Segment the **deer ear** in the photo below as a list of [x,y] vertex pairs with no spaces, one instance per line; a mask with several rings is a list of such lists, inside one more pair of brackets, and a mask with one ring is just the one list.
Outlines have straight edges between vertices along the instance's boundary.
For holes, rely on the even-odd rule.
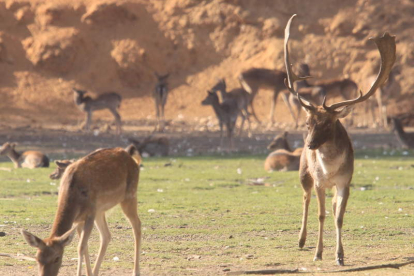
[[347,106],[342,109],[343,110],[336,111],[336,116],[338,119],[343,118],[344,118],[352,112],[354,107],[352,106],[354,105],[349,105],[351,106]]
[[72,240],[74,236],[75,231],[77,228],[78,227],[73,227],[73,228],[66,232],[66,233],[59,237],[57,241],[64,247],[68,245],[69,245]]
[[30,246],[35,247],[40,249],[45,247],[46,246],[44,242],[41,239],[27,231],[23,230],[21,230],[21,234],[22,234],[26,241]]
[[70,164],[63,162],[62,161],[64,160],[56,160],[55,163],[59,168],[65,168],[69,166]]
[[288,132],[286,130],[283,134],[284,138],[286,138],[288,134]]

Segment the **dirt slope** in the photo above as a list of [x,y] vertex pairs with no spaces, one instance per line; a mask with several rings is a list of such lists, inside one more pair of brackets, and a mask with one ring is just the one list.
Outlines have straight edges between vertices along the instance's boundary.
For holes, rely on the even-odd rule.
[[[321,0],[317,1],[251,0],[204,1],[192,0],[115,1],[79,0],[42,1],[38,0],[0,1],[0,125],[19,123],[47,123],[72,124],[84,116],[73,105],[71,88],[76,87],[99,93],[106,91],[116,91],[124,97],[121,113],[125,120],[135,120],[154,117],[154,109],[150,95],[155,83],[154,70],[160,73],[171,72],[170,82],[171,96],[167,105],[167,118],[175,118],[179,115],[185,119],[212,115],[212,108],[199,106],[206,90],[214,84],[217,78],[226,77],[229,89],[238,86],[237,75],[243,70],[254,66],[283,69],[283,29],[290,15],[294,13],[299,14],[292,31],[292,57],[297,62],[307,61],[311,66],[312,74],[317,77],[330,78],[348,75],[359,84],[365,75],[375,72],[379,57],[373,43],[366,41],[368,37],[387,31],[397,36],[397,62],[402,72],[397,77],[401,88],[394,91],[391,113],[411,112],[414,65],[414,17],[414,2],[407,0],[396,2],[391,0]],[[262,91],[257,100],[257,109],[262,117],[268,113],[269,107],[270,91]],[[279,120],[291,120],[280,100],[277,112]],[[110,118],[108,113],[100,112],[98,116]]]

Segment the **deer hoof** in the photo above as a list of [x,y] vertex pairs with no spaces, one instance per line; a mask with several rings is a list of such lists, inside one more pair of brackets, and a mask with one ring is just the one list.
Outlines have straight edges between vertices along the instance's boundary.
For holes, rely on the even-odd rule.
[[303,249],[302,248],[304,247],[306,240],[307,239],[300,239],[299,242],[299,248]]
[[338,266],[344,266],[344,262],[343,258],[337,258],[336,262]]
[[322,260],[322,256],[315,256],[313,260],[314,262],[317,261],[321,261]]

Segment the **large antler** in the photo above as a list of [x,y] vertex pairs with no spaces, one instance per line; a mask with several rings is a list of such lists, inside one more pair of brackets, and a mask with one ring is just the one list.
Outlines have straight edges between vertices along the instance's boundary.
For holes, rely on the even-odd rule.
[[304,80],[308,78],[311,78],[311,76],[299,77],[294,73],[292,69],[292,65],[290,61],[289,53],[288,44],[290,33],[290,29],[291,23],[296,14],[294,14],[289,20],[287,24],[285,29],[284,50],[284,56],[287,75],[287,81],[285,78],[285,85],[292,94],[297,97],[298,100],[302,106],[310,110],[314,110],[315,108],[311,103],[307,101],[302,99],[298,93],[294,90],[293,84],[295,81]]
[[374,41],[377,46],[381,57],[381,61],[380,70],[375,81],[369,90],[364,96],[360,90],[360,95],[356,99],[344,101],[328,106],[325,105],[325,101],[324,99],[323,107],[328,110],[334,110],[340,107],[352,105],[366,100],[375,93],[378,88],[383,85],[388,78],[396,58],[396,51],[395,36],[390,36],[387,32],[381,37],[371,38],[369,39]]

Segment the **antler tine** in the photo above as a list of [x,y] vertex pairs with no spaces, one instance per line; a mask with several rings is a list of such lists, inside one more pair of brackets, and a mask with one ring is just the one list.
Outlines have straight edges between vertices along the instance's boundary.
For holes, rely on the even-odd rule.
[[372,85],[368,92],[364,96],[360,90],[360,96],[355,99],[339,102],[323,108],[334,110],[340,107],[352,105],[366,100],[375,93],[378,88],[383,85],[388,78],[396,58],[396,51],[395,36],[391,36],[386,32],[382,37],[370,38],[370,40],[374,40],[380,53],[381,61],[380,70],[375,81]]
[[297,97],[299,101],[302,106],[308,109],[315,109],[313,105],[309,102],[305,100],[302,100],[299,94],[295,91],[293,87],[293,83],[296,81],[303,80],[310,78],[311,78],[311,76],[299,77],[293,72],[289,54],[288,44],[290,33],[290,27],[294,17],[296,17],[295,13],[289,20],[287,24],[285,29],[284,48],[284,58],[286,69],[287,75],[287,79],[284,80],[285,84],[285,85],[290,92],[291,93]]

